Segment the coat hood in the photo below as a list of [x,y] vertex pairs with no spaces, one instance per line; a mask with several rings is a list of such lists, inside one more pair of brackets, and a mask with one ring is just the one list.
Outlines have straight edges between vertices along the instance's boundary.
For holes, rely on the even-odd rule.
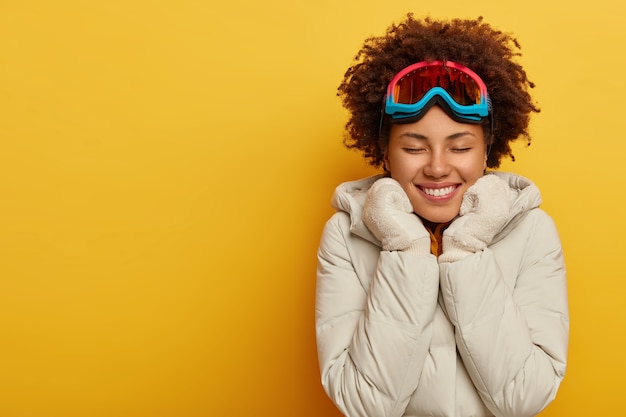
[[[336,188],[331,201],[332,206],[336,209],[348,213],[350,217],[350,229],[352,233],[362,238],[379,245],[378,241],[362,221],[362,212],[368,190],[375,181],[386,175],[380,174],[362,179],[343,183]],[[495,175],[508,183],[511,190],[512,206],[508,222],[496,237],[492,243],[501,239],[520,221],[524,214],[540,205],[542,201],[540,192],[533,182],[526,178],[513,173],[493,171],[489,171],[484,175]]]

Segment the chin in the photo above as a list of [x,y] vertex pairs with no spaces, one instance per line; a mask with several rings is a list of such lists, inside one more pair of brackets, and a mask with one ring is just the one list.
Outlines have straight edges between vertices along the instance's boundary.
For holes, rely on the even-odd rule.
[[423,218],[426,220],[430,222],[431,223],[437,224],[441,224],[450,222],[455,218],[453,217],[451,218],[447,217],[445,218],[431,218],[433,219]]
[[461,203],[460,198],[458,202],[454,200],[439,205],[430,203],[424,204],[424,201],[417,201],[413,204],[414,212],[423,219],[432,223],[448,223],[455,219],[459,214]]
[[422,214],[416,211],[416,215],[417,214],[423,219],[432,223],[447,223],[453,220],[459,213],[450,214],[438,213],[426,213]]

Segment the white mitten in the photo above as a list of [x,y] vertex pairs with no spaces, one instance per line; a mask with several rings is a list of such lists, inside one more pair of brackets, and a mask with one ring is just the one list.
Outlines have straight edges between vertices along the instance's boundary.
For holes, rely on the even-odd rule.
[[365,224],[375,237],[380,240],[384,250],[393,251],[410,251],[423,256],[430,254],[430,236],[417,215],[413,213],[413,207],[405,192],[397,181],[388,177],[377,180],[368,191],[362,217]]
[[443,253],[439,258],[439,262],[454,262],[470,254],[485,249],[491,242],[494,237],[502,228],[508,220],[512,201],[512,191],[507,183],[495,175],[484,175],[466,191],[463,197],[459,215],[444,232],[442,242]]

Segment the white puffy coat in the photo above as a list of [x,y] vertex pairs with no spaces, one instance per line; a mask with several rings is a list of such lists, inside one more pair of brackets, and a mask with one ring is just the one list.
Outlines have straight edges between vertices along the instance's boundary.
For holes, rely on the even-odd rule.
[[316,301],[316,325],[318,352],[323,387],[340,410],[349,417],[450,416],[460,417],[505,416],[535,416],[553,400],[565,372],[569,327],[566,280],[561,244],[553,221],[539,206],[541,199],[538,189],[529,180],[513,174],[494,173],[507,181],[517,193],[509,221],[486,249],[451,263],[439,263],[434,255],[423,257],[397,251],[381,251],[380,244],[360,219],[367,189],[379,176],[342,184],[336,190],[332,202],[338,211],[326,224],[319,246]]

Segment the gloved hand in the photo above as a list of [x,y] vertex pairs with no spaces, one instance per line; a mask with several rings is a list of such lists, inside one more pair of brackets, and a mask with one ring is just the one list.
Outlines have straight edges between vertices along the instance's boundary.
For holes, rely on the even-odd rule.
[[405,192],[397,181],[388,177],[377,180],[368,191],[362,217],[365,224],[372,233],[381,241],[383,249],[389,251],[409,251],[424,256],[430,254],[430,236],[417,215],[413,213],[413,207]]
[[494,237],[502,228],[508,220],[512,202],[513,192],[507,183],[495,175],[487,174],[478,179],[466,192],[463,197],[459,215],[444,232],[442,242],[443,253],[439,258],[439,262],[453,262],[463,258],[469,254],[485,249],[491,242]]

